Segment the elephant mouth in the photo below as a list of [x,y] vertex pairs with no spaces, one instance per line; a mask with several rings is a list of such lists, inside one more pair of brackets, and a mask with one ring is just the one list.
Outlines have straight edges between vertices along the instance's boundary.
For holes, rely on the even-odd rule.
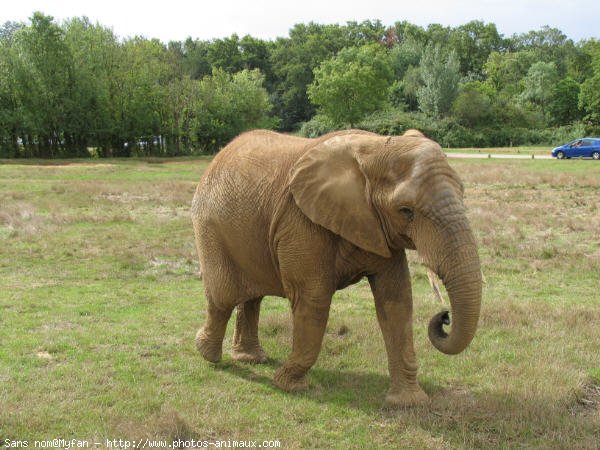
[[414,243],[408,236],[404,235],[400,235],[398,238],[398,243],[400,247],[415,250],[416,248],[415,244]]

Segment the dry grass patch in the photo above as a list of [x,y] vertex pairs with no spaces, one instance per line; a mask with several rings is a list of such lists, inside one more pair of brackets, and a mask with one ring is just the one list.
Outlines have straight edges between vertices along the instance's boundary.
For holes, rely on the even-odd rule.
[[583,174],[523,172],[525,171],[506,162],[506,166],[486,164],[470,164],[458,167],[467,184],[466,202],[473,227],[480,239],[483,246],[492,258],[488,260],[484,257],[485,264],[493,264],[493,259],[498,257],[510,259],[523,267],[530,266],[536,271],[548,269],[560,259],[561,267],[571,270],[582,263],[592,270],[600,270],[598,229],[600,229],[600,197],[597,192],[600,185],[600,173]]
[[43,218],[37,213],[34,207],[31,203],[22,201],[16,201],[10,202],[4,201],[0,206],[0,226],[4,227],[9,236],[12,237],[19,233],[32,234],[38,231],[44,222]]

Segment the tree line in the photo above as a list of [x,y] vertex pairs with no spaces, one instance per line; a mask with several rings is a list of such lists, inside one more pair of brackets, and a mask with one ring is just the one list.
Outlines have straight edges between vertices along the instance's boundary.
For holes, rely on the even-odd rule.
[[446,146],[510,145],[557,142],[585,134],[596,134],[600,128],[600,41],[593,39],[574,42],[557,29],[548,27],[508,37],[501,35],[494,24],[472,21],[454,28],[433,24],[423,28],[405,21],[386,27],[379,21],[349,22],[344,25],[296,24],[286,37],[269,40],[233,35],[222,39],[173,41],[165,44],[158,40],[139,37],[120,39],[111,29],[83,18],[73,18],[58,24],[52,17],[36,12],[27,23],[8,22],[0,27],[0,157],[169,156],[215,152],[238,133],[251,128],[268,128],[314,136],[339,128],[358,127],[386,134],[398,134],[407,128],[419,128]]

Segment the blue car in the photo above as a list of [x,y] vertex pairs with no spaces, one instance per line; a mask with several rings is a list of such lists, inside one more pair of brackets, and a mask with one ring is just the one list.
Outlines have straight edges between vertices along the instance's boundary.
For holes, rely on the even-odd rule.
[[600,160],[600,138],[581,138],[559,147],[554,148],[551,154],[558,159],[577,157],[590,157],[596,160]]

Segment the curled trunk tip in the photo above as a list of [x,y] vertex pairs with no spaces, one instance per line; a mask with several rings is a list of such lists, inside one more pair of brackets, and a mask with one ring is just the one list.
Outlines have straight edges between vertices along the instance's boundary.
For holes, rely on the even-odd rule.
[[448,355],[455,355],[463,351],[470,343],[471,339],[463,339],[461,343],[457,344],[456,342],[450,342],[449,336],[444,329],[444,325],[450,325],[450,311],[444,310],[433,316],[429,322],[429,331],[428,329],[429,339],[435,348]]
[[433,345],[439,349],[438,345],[435,343],[445,339],[449,336],[448,335],[443,328],[443,325],[450,325],[450,318],[448,310],[443,310],[432,317],[429,323],[428,332],[429,338]]

